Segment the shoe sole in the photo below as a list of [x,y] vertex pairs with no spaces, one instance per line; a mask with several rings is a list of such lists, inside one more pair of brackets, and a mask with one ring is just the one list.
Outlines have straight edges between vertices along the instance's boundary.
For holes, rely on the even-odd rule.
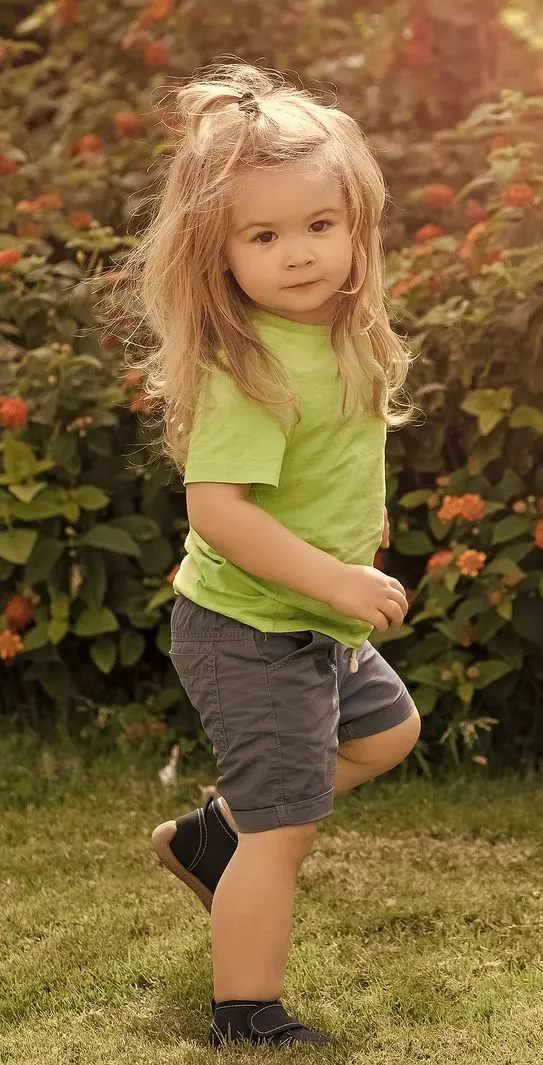
[[151,841],[155,852],[163,865],[194,892],[210,914],[211,912],[213,896],[212,892],[177,860],[169,845],[177,830],[176,821],[170,820],[157,826],[152,833]]

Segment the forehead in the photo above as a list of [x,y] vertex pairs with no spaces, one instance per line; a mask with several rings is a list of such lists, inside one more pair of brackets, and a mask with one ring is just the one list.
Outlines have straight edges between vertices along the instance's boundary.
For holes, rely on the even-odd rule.
[[341,209],[345,204],[341,185],[337,176],[313,164],[296,162],[275,168],[264,168],[252,170],[241,178],[232,206],[232,221],[238,229],[254,221],[286,221],[298,217],[306,217],[324,207]]

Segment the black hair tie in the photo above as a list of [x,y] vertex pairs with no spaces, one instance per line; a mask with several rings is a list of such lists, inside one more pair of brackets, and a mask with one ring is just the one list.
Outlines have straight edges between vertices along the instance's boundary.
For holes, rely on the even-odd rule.
[[238,99],[238,106],[240,110],[247,114],[259,115],[261,113],[259,105],[252,91],[247,91]]

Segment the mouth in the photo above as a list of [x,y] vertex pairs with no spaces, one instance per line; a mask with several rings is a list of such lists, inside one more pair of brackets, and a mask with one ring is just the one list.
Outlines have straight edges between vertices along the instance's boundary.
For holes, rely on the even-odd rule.
[[294,285],[286,286],[289,290],[295,289],[308,288],[313,286],[319,283],[321,279],[316,279],[316,280],[299,283]]

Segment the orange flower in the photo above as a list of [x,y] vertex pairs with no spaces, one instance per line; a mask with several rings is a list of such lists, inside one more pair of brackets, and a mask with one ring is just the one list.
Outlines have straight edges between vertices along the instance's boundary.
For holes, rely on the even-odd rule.
[[543,520],[541,520],[536,524],[535,535],[535,542],[538,547],[543,551]]
[[60,28],[64,28],[75,23],[77,16],[77,9],[78,5],[77,0],[56,0],[56,5],[55,9],[54,22],[55,27]]
[[39,211],[39,207],[35,201],[21,200],[15,206],[16,210],[21,213],[35,213]]
[[488,217],[488,212],[478,201],[473,198],[467,200],[465,207],[465,215],[467,219],[474,223],[485,221]]
[[54,191],[55,192],[44,193],[38,196],[35,202],[37,209],[56,210],[61,210],[63,206],[63,202],[61,197],[58,192]]
[[69,212],[68,216],[68,220],[74,229],[79,230],[88,230],[93,222],[93,217],[90,212],[79,210],[74,210]]
[[103,139],[98,135],[93,133],[82,136],[72,150],[72,155],[87,155],[102,151],[105,147]]
[[23,648],[23,644],[21,638],[18,634],[7,628],[0,636],[0,659],[7,663],[11,663],[17,654],[21,652]]
[[437,511],[437,516],[440,522],[444,524],[460,516],[461,510],[461,497],[457,497],[449,495],[445,496],[441,508]]
[[509,185],[506,189],[504,195],[504,201],[507,205],[515,207],[524,207],[531,203],[535,195],[535,189],[527,183],[523,182],[517,182]]
[[392,287],[390,294],[391,298],[398,298],[411,290],[421,284],[422,278],[412,274],[408,274],[403,278],[399,279]]
[[438,517],[441,522],[446,523],[456,517],[459,517],[466,521],[473,522],[481,520],[484,516],[485,510],[485,503],[481,496],[477,494],[467,494],[463,496],[445,496],[442,506],[438,512]]
[[16,161],[8,157],[4,156],[0,156],[0,175],[3,176],[11,174],[17,172],[18,168],[18,165]]
[[427,41],[414,39],[407,43],[400,57],[401,64],[407,69],[415,71],[426,68],[430,63],[432,58],[432,53]]
[[415,241],[418,243],[426,243],[427,241],[435,239],[444,235],[444,230],[439,226],[433,223],[429,223],[419,228],[415,235]]
[[34,617],[34,606],[32,600],[26,596],[18,595],[13,595],[7,604],[4,612],[11,629],[19,631],[25,628]]
[[518,500],[512,505],[512,509],[515,513],[519,514],[523,514],[527,511],[528,507],[527,503],[523,500]]
[[152,42],[147,44],[143,51],[143,57],[144,63],[148,66],[160,66],[167,65],[170,60],[170,54],[168,48],[162,42]]
[[485,511],[485,503],[481,496],[477,494],[467,494],[461,497],[461,510],[460,515],[463,520],[473,522],[479,521],[484,517]]
[[456,562],[456,566],[462,575],[472,577],[476,577],[486,560],[486,553],[470,549],[466,549],[459,557]]
[[19,249],[13,248],[7,248],[0,251],[0,268],[10,267],[18,263],[23,258],[23,254]]
[[412,258],[417,259],[423,257],[431,256],[434,252],[434,250],[430,244],[421,244],[417,245],[413,245],[410,250]]
[[450,564],[453,560],[454,556],[452,550],[442,550],[434,553],[428,560],[426,567],[427,572],[431,572],[437,569],[441,569]]
[[40,239],[44,234],[44,229],[42,225],[32,222],[27,222],[29,223],[17,225],[17,236],[22,238],[33,239]]
[[0,423],[4,428],[13,429],[24,428],[28,420],[28,406],[24,401],[18,398],[0,397]]
[[150,0],[146,8],[139,14],[138,23],[141,27],[145,27],[151,20],[163,20],[169,17],[173,12],[172,0]]
[[446,184],[430,184],[424,191],[424,202],[430,206],[437,207],[448,206],[454,201],[455,193],[452,187]]
[[115,131],[117,138],[127,137],[144,132],[144,124],[142,119],[136,112],[122,112],[120,111],[115,113],[114,120]]

